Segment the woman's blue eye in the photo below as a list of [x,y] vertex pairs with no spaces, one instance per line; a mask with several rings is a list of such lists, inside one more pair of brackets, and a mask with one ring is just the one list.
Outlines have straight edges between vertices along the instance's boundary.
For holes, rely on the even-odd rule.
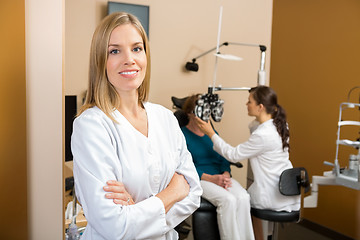
[[142,48],[140,47],[136,47],[132,50],[135,52],[139,52],[142,51]]
[[112,54],[116,54],[119,53],[119,50],[115,49],[112,50],[108,53]]

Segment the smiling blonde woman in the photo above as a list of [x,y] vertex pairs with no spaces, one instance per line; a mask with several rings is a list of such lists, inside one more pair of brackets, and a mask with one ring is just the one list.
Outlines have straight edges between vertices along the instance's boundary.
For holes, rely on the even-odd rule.
[[85,104],[74,122],[71,146],[74,158],[74,174],[76,194],[84,210],[88,223],[82,239],[178,239],[178,233],[173,229],[199,207],[202,191],[192,159],[177,121],[172,112],[159,105],[147,102],[150,77],[150,55],[147,37],[138,19],[131,14],[119,12],[107,16],[100,24],[94,33],[90,55],[89,84]]

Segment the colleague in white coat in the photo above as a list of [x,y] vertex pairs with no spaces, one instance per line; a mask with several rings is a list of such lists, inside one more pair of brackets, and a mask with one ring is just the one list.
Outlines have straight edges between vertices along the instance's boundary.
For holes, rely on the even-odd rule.
[[[256,208],[265,209],[270,209],[278,211],[287,211],[298,210],[300,207],[300,198],[297,196],[282,196],[278,189],[279,175],[286,169],[293,168],[289,158],[289,133],[285,111],[277,102],[277,96],[275,92],[272,88],[265,86],[259,86],[251,89],[247,103],[248,115],[255,117],[257,124],[252,124],[252,131],[251,135],[247,141],[235,147],[229,145],[215,133],[209,122],[205,122],[198,118],[196,120],[200,129],[212,139],[214,150],[231,162],[237,162],[244,159],[249,159],[254,176],[254,182],[248,189],[251,205]],[[253,223],[255,239],[263,239],[261,220],[253,217]]]
[[71,147],[74,159],[75,192],[83,208],[88,223],[82,239],[177,239],[178,235],[173,228],[194,212],[198,208],[202,191],[191,156],[187,149],[185,139],[172,112],[159,105],[147,102],[150,77],[150,51],[145,31],[136,17],[127,13],[118,12],[108,16],[100,23],[93,36],[90,55],[89,84],[85,103],[74,122]]

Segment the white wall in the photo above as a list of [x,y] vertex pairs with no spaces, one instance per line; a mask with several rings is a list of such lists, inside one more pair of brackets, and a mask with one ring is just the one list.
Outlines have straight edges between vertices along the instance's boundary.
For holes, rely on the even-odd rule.
[[27,108],[27,131],[28,193],[29,239],[37,240],[48,239],[63,239],[63,186],[62,182],[63,148],[62,138],[63,132],[62,122],[63,116],[62,104],[63,100],[62,92],[63,56],[63,0],[25,0],[26,35],[26,56]]
[[[150,5],[150,43],[152,58],[152,73],[150,95],[150,101],[159,103],[171,109],[171,96],[184,97],[191,93],[207,93],[207,88],[213,81],[215,57],[209,54],[199,59],[199,73],[184,71],[184,66],[187,61],[216,46],[220,5],[223,5],[223,13],[221,41],[238,42],[262,44],[268,46],[266,61],[267,78],[269,76],[270,62],[270,51],[272,16],[272,1],[266,0],[196,0],[171,1],[147,0],[120,1],[121,2],[146,5]],[[96,26],[106,14],[107,6],[107,0],[65,0],[66,6],[65,67],[65,95],[80,95],[79,103],[87,86],[88,59],[91,37]],[[245,59],[241,62],[231,62],[223,60],[219,60],[216,85],[220,84],[224,87],[256,86],[257,80],[257,74],[260,64],[260,52],[258,48],[230,46],[221,48],[221,52],[239,55]],[[216,128],[225,139],[233,144],[237,144],[247,139],[249,132],[247,128],[250,119],[247,115],[245,104],[248,96],[247,92],[224,92],[218,92],[221,98],[225,100],[225,113],[221,123],[216,124]],[[246,167],[240,171],[233,169],[233,174],[244,186],[246,179]]]

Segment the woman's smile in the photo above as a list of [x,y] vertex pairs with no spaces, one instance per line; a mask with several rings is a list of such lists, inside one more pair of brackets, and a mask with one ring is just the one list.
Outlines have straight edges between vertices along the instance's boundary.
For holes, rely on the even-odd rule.
[[119,72],[120,75],[125,78],[133,78],[137,76],[139,71],[140,70],[127,70]]

